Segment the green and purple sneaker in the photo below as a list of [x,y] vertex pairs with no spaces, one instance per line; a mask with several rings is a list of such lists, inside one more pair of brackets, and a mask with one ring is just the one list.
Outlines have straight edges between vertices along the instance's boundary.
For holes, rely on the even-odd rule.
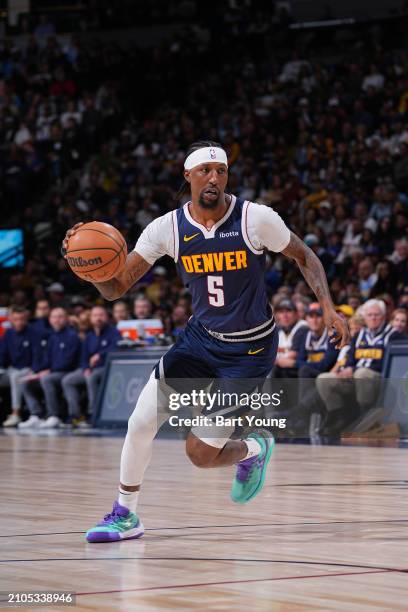
[[86,540],[91,543],[112,542],[127,539],[135,539],[141,537],[144,533],[144,528],[138,516],[127,508],[121,505],[115,500],[112,512],[104,516],[104,519],[95,526],[89,529],[86,533]]
[[261,453],[250,458],[240,461],[237,465],[237,471],[231,489],[231,498],[234,502],[243,504],[254,498],[261,490],[264,484],[267,466],[271,457],[272,452],[275,445],[275,440],[270,432],[261,430],[250,434],[248,437],[256,439],[262,448]]

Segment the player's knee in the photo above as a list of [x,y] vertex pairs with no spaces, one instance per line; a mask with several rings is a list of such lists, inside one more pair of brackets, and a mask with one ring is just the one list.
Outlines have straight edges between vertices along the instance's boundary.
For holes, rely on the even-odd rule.
[[128,424],[128,435],[135,435],[142,436],[145,438],[150,437],[154,437],[157,427],[157,422],[153,419],[142,418],[135,410],[129,419]]
[[216,454],[218,454],[219,450],[211,447],[204,443],[198,438],[194,436],[189,436],[186,441],[186,453],[192,463],[197,467],[204,468],[208,468],[212,467],[214,459]]

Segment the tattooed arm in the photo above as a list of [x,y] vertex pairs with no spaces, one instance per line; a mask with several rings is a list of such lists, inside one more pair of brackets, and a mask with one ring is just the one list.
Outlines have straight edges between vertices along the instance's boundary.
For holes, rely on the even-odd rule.
[[115,277],[108,281],[97,283],[92,283],[106,300],[112,301],[117,299],[124,295],[127,291],[130,288],[150,269],[151,265],[136,252],[134,251],[128,254],[124,269]]
[[315,294],[322,308],[325,323],[329,331],[330,335],[337,334],[331,341],[336,343],[336,348],[341,348],[350,342],[350,335],[347,323],[335,310],[330,293],[325,272],[322,264],[314,252],[297,236],[291,232],[289,245],[281,252],[286,256],[295,260],[307,283]]
[[[144,275],[148,271],[151,266],[138,252],[133,251],[127,255],[127,259],[123,270],[115,277],[107,281],[99,283],[92,283],[106,300],[112,301],[118,299]],[[61,253],[65,258],[69,239],[83,223],[78,223],[68,230],[62,244]]]

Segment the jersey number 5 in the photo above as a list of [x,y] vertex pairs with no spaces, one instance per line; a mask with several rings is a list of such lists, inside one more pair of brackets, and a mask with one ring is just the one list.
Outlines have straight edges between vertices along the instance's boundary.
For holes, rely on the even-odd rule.
[[207,279],[208,293],[209,305],[216,307],[221,307],[225,305],[224,293],[223,286],[223,276],[208,276]]

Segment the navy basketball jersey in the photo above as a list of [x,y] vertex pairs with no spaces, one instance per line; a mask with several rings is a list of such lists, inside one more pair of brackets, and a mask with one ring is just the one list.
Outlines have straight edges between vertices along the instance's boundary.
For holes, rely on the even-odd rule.
[[330,348],[329,340],[330,340],[327,329],[324,329],[322,335],[318,338],[316,338],[315,333],[310,330],[306,333],[305,338],[305,348],[307,355],[307,363],[317,363],[321,362],[324,358],[328,349]]
[[265,253],[251,245],[247,230],[247,210],[249,202],[232,196],[231,203],[225,215],[209,230],[191,218],[187,204],[174,212],[173,219],[175,238],[175,259],[180,276],[192,295],[192,304],[194,315],[202,325],[208,329],[221,333],[230,333],[244,331],[259,327],[270,321],[272,316],[266,292],[264,279],[265,263]]
[[347,364],[359,368],[363,367],[375,370],[381,372],[385,350],[390,340],[398,339],[400,334],[389,324],[384,324],[381,329],[377,331],[376,336],[364,326],[360,331],[355,339],[352,343],[350,352],[348,356]]

